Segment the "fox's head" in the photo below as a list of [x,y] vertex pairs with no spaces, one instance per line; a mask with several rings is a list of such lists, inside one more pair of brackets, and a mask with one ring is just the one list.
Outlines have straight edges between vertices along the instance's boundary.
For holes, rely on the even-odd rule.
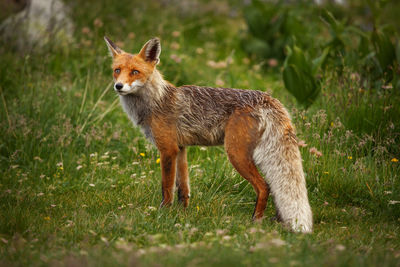
[[139,92],[144,86],[152,75],[155,69],[155,66],[158,64],[161,51],[160,39],[154,38],[148,41],[142,48],[138,54],[133,54],[127,53],[118,47],[108,38],[104,37],[110,53],[113,59],[112,65],[114,81],[114,90],[121,95],[134,94]]

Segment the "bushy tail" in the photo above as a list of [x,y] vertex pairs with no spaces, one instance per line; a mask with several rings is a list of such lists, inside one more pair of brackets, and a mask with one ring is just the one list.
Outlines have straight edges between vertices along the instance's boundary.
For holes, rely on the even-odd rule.
[[289,123],[281,127],[274,127],[277,125],[271,125],[267,126],[257,146],[254,151],[253,158],[257,166],[265,176],[279,216],[285,226],[296,232],[311,233],[313,228],[312,213],[308,199],[305,179],[302,166],[301,157],[297,144],[294,133],[289,120]]

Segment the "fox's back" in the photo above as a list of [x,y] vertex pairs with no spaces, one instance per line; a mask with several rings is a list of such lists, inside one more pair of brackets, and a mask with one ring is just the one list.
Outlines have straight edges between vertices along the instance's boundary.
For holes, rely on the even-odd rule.
[[225,88],[218,88],[194,86],[183,86],[177,88],[176,109],[175,109],[177,118],[176,123],[178,134],[178,139],[182,145],[223,145],[225,125],[230,116],[235,110],[240,109],[248,111],[256,118],[260,115],[260,109],[266,110],[274,106],[275,110],[280,103],[264,92],[253,90],[245,90]]

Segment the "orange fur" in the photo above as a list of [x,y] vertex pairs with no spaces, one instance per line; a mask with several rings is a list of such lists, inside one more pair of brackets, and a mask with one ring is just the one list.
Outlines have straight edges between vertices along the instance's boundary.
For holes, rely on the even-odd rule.
[[162,178],[162,190],[163,200],[160,206],[170,205],[173,201],[174,192],[173,192],[175,180],[176,172],[176,162],[179,150],[178,144],[176,138],[176,132],[175,128],[173,124],[168,122],[167,118],[160,116],[153,116],[150,125],[151,129],[154,134],[154,138],[156,145],[160,152],[161,156]]
[[252,157],[254,150],[254,148],[261,135],[258,129],[258,124],[255,118],[251,116],[248,111],[242,110],[236,110],[231,116],[228,121],[225,130],[225,148],[227,152],[229,160],[242,177],[249,181],[253,187],[257,195],[257,199],[255,209],[253,215],[253,220],[261,220],[266,206],[269,193],[268,187],[264,179],[259,173]]
[[189,204],[190,191],[189,184],[188,163],[187,164],[186,147],[181,147],[180,150],[178,154],[177,161],[177,166],[176,185],[178,189],[178,199],[181,204],[186,208]]
[[[114,71],[113,75],[115,79],[121,81],[121,82],[130,84],[135,81],[138,80],[145,83],[148,78],[153,72],[155,65],[151,63],[147,62],[139,55],[132,55],[127,53],[123,53],[115,56],[112,67]],[[133,70],[138,70],[140,73],[133,75],[132,73]],[[118,68],[120,69],[120,73],[118,75],[114,70]]]

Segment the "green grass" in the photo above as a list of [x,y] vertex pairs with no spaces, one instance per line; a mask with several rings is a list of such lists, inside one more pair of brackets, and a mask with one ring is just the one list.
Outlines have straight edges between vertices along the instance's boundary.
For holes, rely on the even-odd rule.
[[[22,54],[3,42],[0,48],[1,115],[0,126],[0,265],[34,266],[43,265],[152,265],[171,266],[188,265],[211,266],[273,265],[286,266],[306,265],[317,266],[400,266],[400,204],[390,204],[400,200],[399,163],[391,160],[400,158],[399,141],[399,93],[392,89],[378,91],[361,87],[350,69],[339,76],[332,71],[325,72],[321,95],[308,111],[301,110],[284,88],[278,68],[260,68],[257,61],[248,61],[241,49],[238,33],[245,25],[240,13],[233,17],[226,3],[222,2],[211,8],[204,2],[193,13],[160,4],[142,4],[130,1],[106,1],[100,4],[90,4],[85,1],[75,1],[71,5],[73,18],[76,24],[75,41],[72,45],[50,46],[31,54]],[[308,145],[301,148],[310,201],[314,215],[315,231],[310,235],[294,234],[283,229],[279,223],[271,220],[275,213],[271,199],[268,204],[265,221],[255,225],[251,220],[255,197],[252,187],[236,173],[229,163],[222,147],[191,147],[188,152],[192,195],[190,207],[185,210],[176,204],[168,208],[158,209],[161,199],[160,165],[156,163],[159,153],[128,120],[110,86],[111,79],[110,60],[103,38],[104,33],[116,41],[124,41],[123,49],[136,52],[146,40],[158,35],[162,40],[161,71],[168,80],[178,85],[187,84],[211,85],[264,90],[281,100],[291,113],[299,137]],[[220,61],[230,57],[234,60],[226,68],[214,69],[207,64],[209,60]],[[313,146],[322,153],[321,158],[309,152]],[[97,28],[92,23],[98,17],[105,25]],[[182,59],[179,64],[170,58],[173,53]],[[82,33],[82,27],[89,27],[89,33]],[[133,39],[128,38],[129,31],[136,33]]]

